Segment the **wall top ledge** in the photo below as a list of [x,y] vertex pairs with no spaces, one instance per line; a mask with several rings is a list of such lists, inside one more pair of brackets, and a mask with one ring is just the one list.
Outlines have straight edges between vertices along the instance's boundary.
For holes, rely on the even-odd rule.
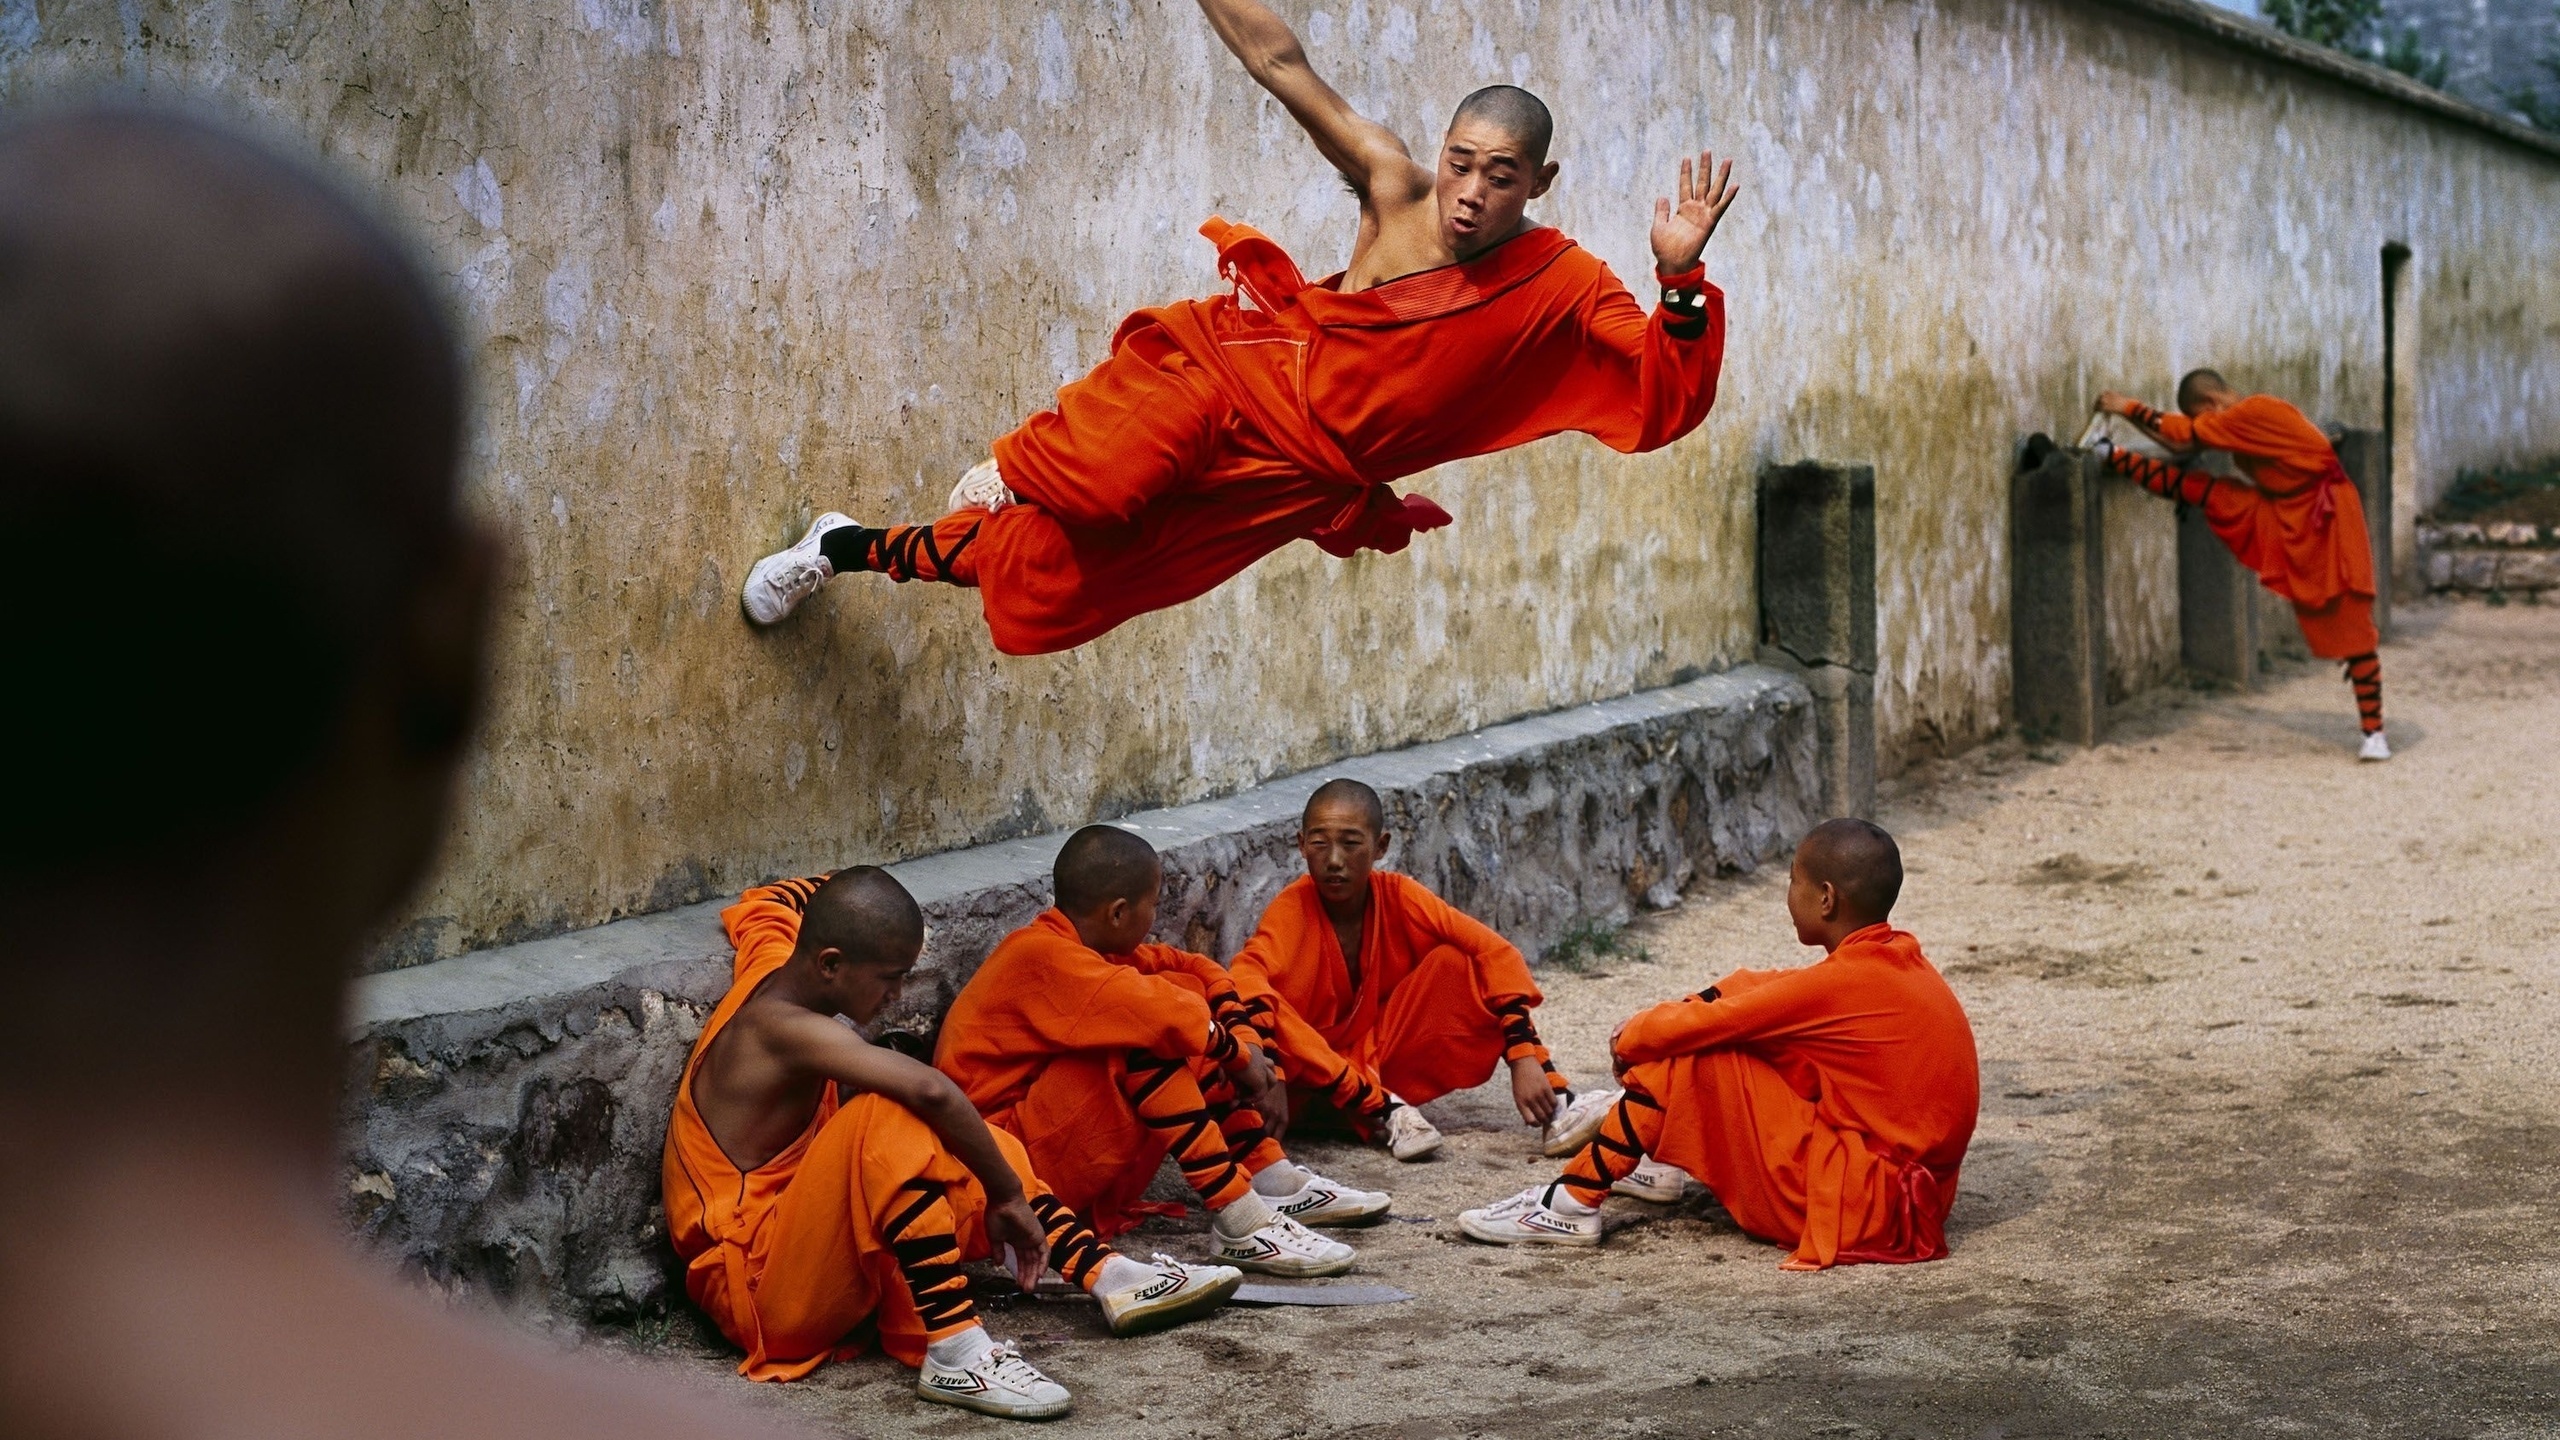
[[[560,936],[472,952],[429,964],[359,977],[350,996],[346,1033],[355,1041],[383,1027],[436,1017],[548,1010],[571,998],[627,978],[678,992],[713,987],[689,999],[714,1000],[727,971],[701,968],[729,955],[717,916],[730,901],[721,899],[609,923]],[[1810,702],[1800,680],[1767,667],[1748,665],[1674,685],[1499,724],[1440,741],[1350,759],[1271,781],[1236,795],[1125,815],[1115,820],[1166,852],[1293,819],[1316,777],[1350,776],[1390,793],[1427,787],[1434,781],[1633,725],[1693,712],[1770,705],[1783,709]],[[886,867],[911,891],[933,922],[969,909],[983,896],[1047,889],[1049,869],[1068,832],[1061,831],[901,861]]]
[[2449,118],[2554,160],[2560,160],[2560,135],[2548,134],[2514,119],[2420,83],[2380,65],[2284,34],[2267,24],[2248,20],[2205,0],[2108,0],[2098,8],[2149,18],[2294,67],[2308,70],[2384,98]]

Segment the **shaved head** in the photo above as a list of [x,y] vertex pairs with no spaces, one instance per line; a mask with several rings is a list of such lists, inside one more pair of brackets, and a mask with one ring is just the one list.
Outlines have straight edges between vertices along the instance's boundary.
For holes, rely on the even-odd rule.
[[2180,410],[2192,410],[2197,404],[2210,399],[2234,396],[2233,388],[2218,371],[2208,368],[2198,368],[2189,372],[2181,378],[2177,387],[2176,400]]
[[[423,577],[448,562],[464,533],[455,486],[463,407],[460,360],[436,289],[388,231],[328,182],[242,138],[187,118],[113,108],[57,113],[0,130],[0,526],[10,558],[0,569],[0,614],[15,693],[41,701],[0,706],[0,748],[19,763],[10,804],[0,808],[0,875],[59,878],[185,854],[238,832],[318,764],[360,679],[390,648]],[[461,742],[470,709],[420,695],[400,723],[420,753]]]
[[1887,920],[1902,887],[1903,869],[1898,847],[1889,833],[1866,820],[1840,817],[1823,823],[1808,834],[1798,847],[1796,859],[1809,881],[1832,884],[1848,916],[1868,924]]
[[1317,808],[1329,805],[1353,807],[1372,833],[1384,833],[1386,823],[1381,798],[1372,787],[1355,779],[1345,777],[1330,780],[1319,787],[1310,797],[1302,813],[1302,828],[1311,824]]
[[1160,879],[1160,859],[1151,845],[1134,833],[1113,825],[1090,825],[1074,833],[1063,846],[1052,870],[1056,906],[1071,916],[1088,915],[1116,900],[1141,901],[1151,896]]
[[830,947],[859,962],[901,966],[912,963],[922,948],[925,926],[920,907],[901,883],[879,866],[860,866],[837,871],[811,895],[804,912],[796,953],[811,955]]
[[1511,85],[1492,85],[1473,92],[1458,105],[1449,126],[1453,130],[1470,119],[1490,124],[1512,138],[1520,146],[1523,161],[1532,168],[1544,164],[1552,141],[1553,123],[1548,107],[1532,93]]

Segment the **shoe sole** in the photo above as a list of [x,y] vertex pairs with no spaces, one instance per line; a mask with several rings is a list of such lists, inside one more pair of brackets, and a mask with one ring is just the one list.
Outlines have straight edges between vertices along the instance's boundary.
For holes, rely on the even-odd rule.
[[1686,1197],[1686,1187],[1676,1192],[1669,1192],[1632,1185],[1625,1181],[1619,1181],[1610,1188],[1612,1194],[1656,1204],[1675,1204]]
[[1220,1254],[1213,1262],[1251,1272],[1286,1278],[1323,1278],[1343,1274],[1352,1269],[1358,1260],[1356,1254],[1337,1261],[1270,1261]]
[[1586,1146],[1603,1126],[1613,1106],[1600,1108],[1590,1120],[1552,1139],[1544,1140],[1541,1153],[1548,1158],[1559,1158],[1571,1155]]
[[1446,1137],[1435,1135],[1432,1139],[1418,1148],[1407,1151],[1399,1151],[1390,1146],[1389,1151],[1392,1158],[1402,1163],[1415,1163],[1436,1154],[1442,1147]]
[[829,518],[840,518],[836,512],[825,512],[814,519],[799,541],[781,551],[774,552],[760,560],[753,566],[741,588],[739,599],[741,616],[751,625],[761,629],[780,624],[796,612],[797,606],[770,621],[758,619],[749,607],[747,598],[754,590],[767,565],[810,541]]
[[1542,1232],[1495,1231],[1482,1227],[1462,1211],[1458,1226],[1467,1238],[1483,1243],[1512,1247],[1544,1245],[1574,1248],[1591,1248],[1601,1244],[1603,1235],[1596,1231],[1589,1234],[1550,1234]]
[[1287,1217],[1312,1228],[1353,1228],[1373,1226],[1383,1222],[1392,1211],[1392,1201],[1390,1197],[1372,1208],[1355,1210],[1338,1209],[1314,1214],[1295,1214]]
[[1222,1307],[1244,1282],[1240,1274],[1213,1284],[1188,1289],[1164,1300],[1149,1302],[1124,1313],[1110,1323],[1110,1334],[1122,1338],[1170,1328]]
[[1008,1406],[999,1402],[929,1388],[919,1383],[914,1392],[922,1399],[999,1418],[1026,1420],[1046,1420],[1064,1416],[1072,1410],[1072,1397],[1048,1406]]

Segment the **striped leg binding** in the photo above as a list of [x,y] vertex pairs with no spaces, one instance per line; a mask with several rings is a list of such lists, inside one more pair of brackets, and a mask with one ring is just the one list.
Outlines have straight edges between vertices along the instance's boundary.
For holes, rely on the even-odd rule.
[[2383,729],[2381,668],[2377,654],[2369,652],[2344,661],[2344,673],[2352,687],[2358,707],[2363,734],[2372,734]]
[[881,528],[856,525],[840,527],[821,536],[820,551],[838,573],[867,572],[882,574],[899,583],[920,579],[973,587],[977,582],[976,562],[968,555],[988,517],[982,512],[966,511],[946,516],[930,525],[903,525]]
[[1571,1159],[1558,1181],[1589,1204],[1596,1205],[1606,1198],[1612,1185],[1633,1172],[1659,1139],[1663,1118],[1659,1101],[1629,1085],[1589,1143]]
[[2186,506],[2202,506],[2211,488],[2221,478],[2202,472],[2185,470],[2154,458],[2117,448],[2108,455],[2106,464],[2151,491]]
[[897,1193],[897,1208],[881,1231],[907,1284],[929,1339],[939,1339],[977,1324],[978,1318],[961,1265],[962,1257],[945,1185],[927,1177],[916,1177],[905,1182]]
[[1144,1051],[1131,1051],[1127,1059],[1124,1094],[1145,1126],[1168,1139],[1168,1147],[1185,1179],[1208,1209],[1219,1210],[1241,1198],[1249,1191],[1249,1177],[1236,1161],[1233,1146],[1184,1060],[1163,1058]]
[[1084,1220],[1052,1194],[1031,1195],[1028,1202],[1049,1240],[1048,1265],[1069,1283],[1081,1288],[1089,1288],[1092,1278],[1111,1253]]

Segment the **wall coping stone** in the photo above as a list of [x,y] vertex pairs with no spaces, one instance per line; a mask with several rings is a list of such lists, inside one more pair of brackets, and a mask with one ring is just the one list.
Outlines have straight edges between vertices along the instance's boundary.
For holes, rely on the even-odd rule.
[[2387,100],[2423,110],[2482,131],[2549,159],[2560,160],[2560,135],[2549,134],[2500,113],[2420,83],[2379,64],[2285,34],[2267,23],[2253,20],[2203,0],[2112,0],[2098,7],[2122,15],[2129,12],[2295,68],[2308,70]]

